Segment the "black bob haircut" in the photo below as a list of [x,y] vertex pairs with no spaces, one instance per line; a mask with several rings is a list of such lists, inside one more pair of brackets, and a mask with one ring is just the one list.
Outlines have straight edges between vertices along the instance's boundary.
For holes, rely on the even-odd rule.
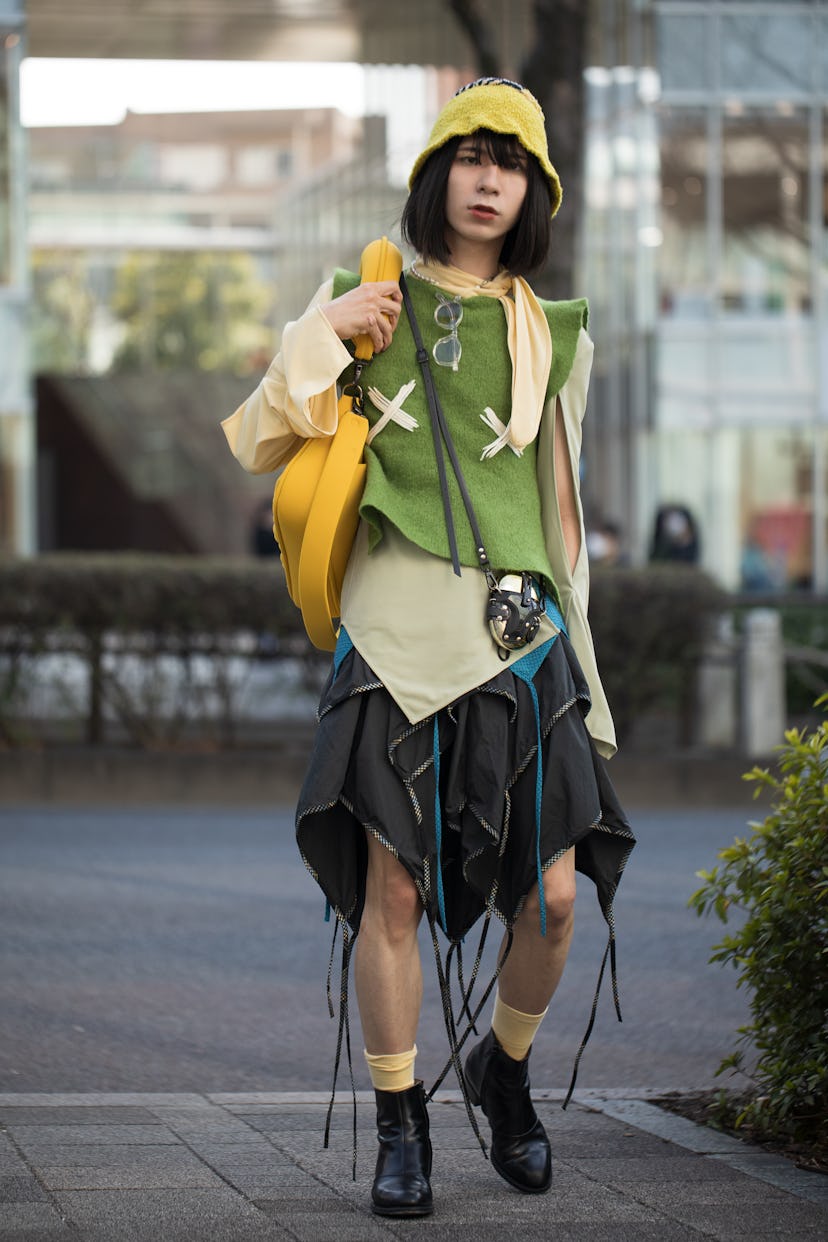
[[417,176],[403,210],[401,221],[402,237],[427,261],[450,263],[451,259],[445,236],[446,224],[445,207],[449,172],[460,143],[471,136],[478,154],[482,152],[501,167],[513,167],[516,159],[526,162],[527,191],[520,217],[504,239],[499,262],[514,276],[525,276],[540,269],[547,259],[551,232],[552,195],[548,181],[536,158],[525,150],[516,137],[482,129],[472,135],[452,138],[430,156]]

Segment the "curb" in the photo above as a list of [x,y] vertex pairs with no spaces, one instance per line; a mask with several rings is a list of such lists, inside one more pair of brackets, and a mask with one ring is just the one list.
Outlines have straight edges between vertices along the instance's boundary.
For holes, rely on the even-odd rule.
[[[798,1168],[787,1157],[764,1151],[749,1143],[660,1108],[643,1097],[643,1093],[630,1096],[629,1092],[617,1095],[601,1091],[575,1091],[573,1101],[619,1121],[627,1122],[639,1130],[724,1164],[733,1169],[815,1204],[828,1205],[828,1177]],[[652,1095],[657,1098],[668,1093],[660,1089]]]

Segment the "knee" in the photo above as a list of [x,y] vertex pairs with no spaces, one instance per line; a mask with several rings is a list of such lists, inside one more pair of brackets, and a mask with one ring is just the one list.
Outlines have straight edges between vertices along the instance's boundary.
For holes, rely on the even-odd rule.
[[417,930],[422,912],[422,906],[417,888],[411,876],[391,854],[375,866],[369,866],[365,906],[362,923],[379,929],[387,940],[404,940]]
[[569,934],[573,925],[576,891],[575,873],[569,869],[557,871],[554,866],[543,875],[543,886],[547,917],[547,927],[553,937],[563,937]]

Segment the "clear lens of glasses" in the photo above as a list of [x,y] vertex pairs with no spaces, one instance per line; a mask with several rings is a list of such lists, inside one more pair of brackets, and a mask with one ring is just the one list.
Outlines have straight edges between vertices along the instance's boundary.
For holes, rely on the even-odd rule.
[[449,335],[440,338],[433,347],[433,356],[438,365],[457,371],[462,353],[462,349],[457,330],[463,318],[463,307],[459,300],[441,298],[434,314],[435,321],[440,328],[449,330]]

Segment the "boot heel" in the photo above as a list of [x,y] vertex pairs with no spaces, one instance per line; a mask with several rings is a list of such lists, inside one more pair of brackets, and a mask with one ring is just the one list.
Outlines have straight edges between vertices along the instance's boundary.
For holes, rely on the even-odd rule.
[[476,1107],[481,1105],[481,1092],[484,1073],[481,1073],[478,1083],[475,1083],[472,1078],[472,1074],[476,1060],[475,1054],[478,1049],[474,1049],[468,1056],[464,1069],[464,1078],[467,1094],[472,1105]]

